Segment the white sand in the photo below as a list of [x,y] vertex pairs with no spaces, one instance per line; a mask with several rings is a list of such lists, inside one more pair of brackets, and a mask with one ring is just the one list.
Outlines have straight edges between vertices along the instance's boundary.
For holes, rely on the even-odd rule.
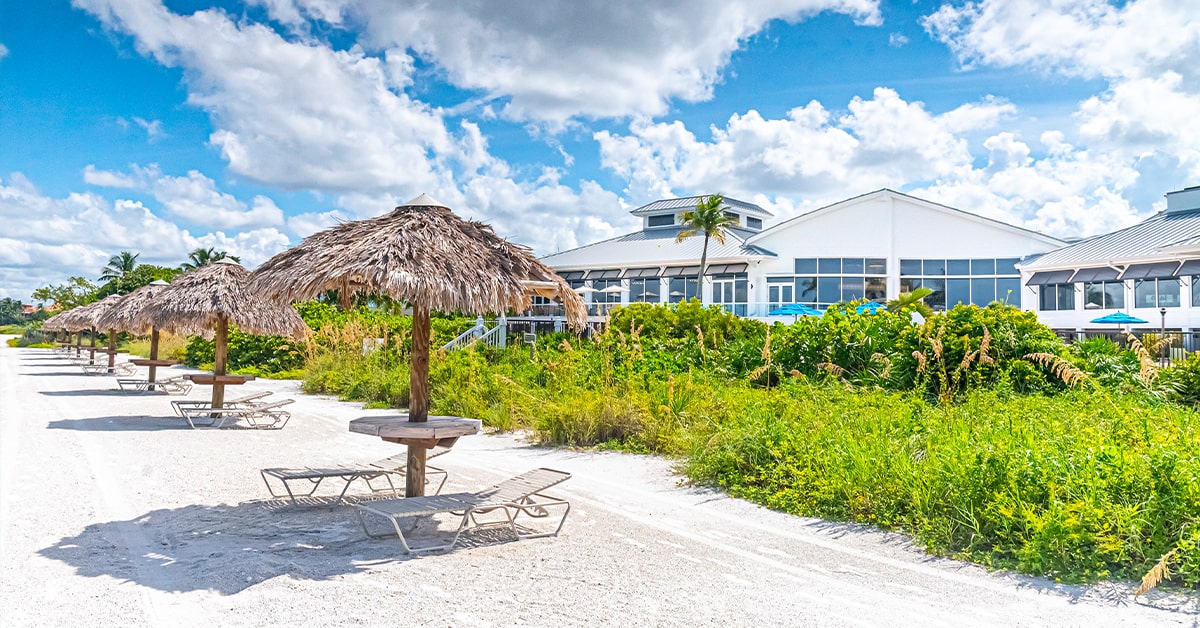
[[[299,393],[296,381],[255,381],[228,394],[267,389],[296,398],[292,420],[283,431],[193,430],[171,415],[168,396],[120,394],[112,377],[88,376],[50,351],[0,348],[0,624],[7,626],[212,626],[305,625],[566,626],[840,625],[935,626],[1154,626],[1197,623],[1197,601],[1190,596],[1156,594],[1134,601],[1127,585],[1064,586],[1038,579],[990,573],[969,564],[930,557],[896,535],[774,513],[711,491],[681,486],[668,461],[650,457],[537,448],[509,436],[468,436],[435,463],[451,472],[446,491],[477,489],[538,465],[567,470],[575,476],[552,493],[570,499],[574,507],[560,537],[513,542],[483,534],[451,552],[407,559],[394,540],[367,539],[349,507],[282,508],[268,499],[257,469],[272,466],[309,466],[368,461],[397,453],[399,446],[347,431],[349,418],[385,412]],[[197,387],[188,398],[203,399],[209,389]]]

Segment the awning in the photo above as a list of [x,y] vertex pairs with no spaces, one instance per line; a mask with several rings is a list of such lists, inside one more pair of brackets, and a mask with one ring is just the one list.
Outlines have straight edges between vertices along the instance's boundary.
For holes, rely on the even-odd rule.
[[696,277],[699,272],[699,265],[693,266],[679,266],[667,267],[661,275],[665,277],[678,277],[682,276],[691,277]]
[[1062,270],[1060,271],[1047,271],[1037,272],[1027,281],[1025,285],[1030,286],[1036,286],[1065,283],[1069,281],[1075,271],[1071,270]]
[[649,267],[645,268],[634,268],[626,269],[622,277],[623,279],[642,278],[655,278],[659,276],[660,271],[659,267]]
[[1182,276],[1200,275],[1200,260],[1189,260],[1184,262],[1181,268],[1177,271],[1177,275]]
[[1132,265],[1128,267],[1122,276],[1122,280],[1129,279],[1150,279],[1175,277],[1180,264],[1177,262],[1161,262],[1155,263]]
[[620,277],[621,273],[620,269],[605,269],[601,270],[593,270],[589,271],[586,278],[590,280],[601,279],[616,279]]
[[563,280],[570,281],[575,280],[579,280],[583,279],[585,275],[585,271],[568,271],[564,272],[559,272],[558,274]]
[[1107,267],[1085,268],[1078,270],[1072,280],[1074,282],[1086,282],[1115,281],[1118,277],[1120,273],[1116,268]]
[[706,275],[710,275],[733,274],[746,272],[748,265],[747,263],[736,263],[732,264],[716,264],[706,267],[705,272]]

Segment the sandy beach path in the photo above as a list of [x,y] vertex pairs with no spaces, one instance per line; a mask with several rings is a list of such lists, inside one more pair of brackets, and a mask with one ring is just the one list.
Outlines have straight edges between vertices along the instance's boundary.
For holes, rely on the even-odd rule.
[[[91,376],[48,350],[0,348],[0,623],[4,626],[263,626],[267,625],[464,626],[1103,626],[1193,625],[1200,623],[1193,597],[1157,594],[1135,601],[1125,585],[1065,586],[928,556],[897,535],[772,512],[710,490],[681,486],[668,461],[653,457],[533,447],[515,436],[469,436],[435,463],[451,474],[445,491],[475,490],[538,465],[569,471],[574,477],[551,493],[571,500],[573,508],[560,537],[514,542],[494,534],[475,534],[452,552],[407,559],[394,541],[366,539],[348,507],[291,508],[269,499],[257,470],[272,466],[317,466],[369,461],[397,453],[400,447],[347,431],[348,419],[387,412],[299,393],[297,382],[257,380],[227,394],[267,390],[296,399],[291,422],[282,430],[192,430],[171,414],[168,396],[119,393],[111,377]],[[209,390],[197,386],[187,398],[204,399]]]

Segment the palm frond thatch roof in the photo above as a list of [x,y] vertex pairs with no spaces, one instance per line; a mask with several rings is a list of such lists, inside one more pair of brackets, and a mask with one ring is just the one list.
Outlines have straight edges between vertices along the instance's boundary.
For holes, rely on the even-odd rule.
[[292,306],[276,304],[248,289],[247,282],[250,273],[242,266],[229,260],[221,260],[190,271],[178,277],[154,296],[153,301],[131,316],[130,326],[136,328],[154,327],[181,335],[192,334],[210,336],[221,318],[251,334],[284,336],[299,338],[307,334],[308,328]]
[[116,330],[139,334],[146,334],[151,328],[145,318],[140,316],[141,312],[155,302],[155,298],[168,286],[166,282],[159,280],[141,287],[125,296],[114,306],[98,319],[99,328]]
[[568,322],[577,328],[586,324],[586,305],[555,272],[535,258],[529,249],[502,239],[487,224],[462,219],[425,194],[387,214],[369,219],[343,223],[307,237],[300,245],[277,254],[253,272],[251,289],[285,302],[307,299],[335,289],[347,300],[352,294],[383,294],[436,311],[478,314],[528,309],[531,293],[527,282],[552,283],[558,290],[540,290],[542,294],[551,293],[565,305]]
[[57,325],[63,330],[71,332],[77,332],[90,329],[100,329],[98,319],[122,299],[124,295],[113,295],[87,305],[75,308],[63,314]]
[[61,312],[48,318],[42,322],[41,329],[44,331],[66,331],[61,325],[61,317],[65,315],[68,312]]

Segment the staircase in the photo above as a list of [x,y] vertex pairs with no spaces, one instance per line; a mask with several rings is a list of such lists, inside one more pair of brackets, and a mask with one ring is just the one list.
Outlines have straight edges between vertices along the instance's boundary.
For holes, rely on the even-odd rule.
[[505,348],[507,344],[507,325],[504,317],[500,318],[493,327],[489,328],[483,318],[479,317],[476,321],[476,325],[467,330],[454,339],[442,346],[442,351],[456,351],[473,345],[478,342],[501,348]]

